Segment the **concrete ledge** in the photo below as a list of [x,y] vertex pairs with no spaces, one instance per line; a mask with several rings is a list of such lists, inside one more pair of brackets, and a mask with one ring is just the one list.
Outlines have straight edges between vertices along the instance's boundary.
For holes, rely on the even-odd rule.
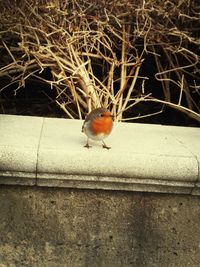
[[73,120],[5,115],[0,115],[0,184],[13,184],[81,188],[138,191],[193,194],[200,195],[200,129],[194,128],[155,125],[123,123],[116,123],[112,134],[105,142],[113,147],[109,151],[102,149],[100,143],[93,143],[93,147],[89,150],[83,147],[87,138],[81,132],[82,121],[78,120]]

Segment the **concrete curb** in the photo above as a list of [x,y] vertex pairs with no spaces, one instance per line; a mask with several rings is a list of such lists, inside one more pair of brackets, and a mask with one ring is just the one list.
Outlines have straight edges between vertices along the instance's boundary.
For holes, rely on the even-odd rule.
[[87,138],[81,132],[82,121],[74,120],[6,115],[0,115],[0,184],[31,185],[99,189],[139,191],[193,194],[200,195],[200,129],[194,128],[155,125],[123,123],[116,123],[112,134],[105,142],[113,147],[109,151],[102,149],[100,143],[93,143],[93,147],[89,150],[83,147]]

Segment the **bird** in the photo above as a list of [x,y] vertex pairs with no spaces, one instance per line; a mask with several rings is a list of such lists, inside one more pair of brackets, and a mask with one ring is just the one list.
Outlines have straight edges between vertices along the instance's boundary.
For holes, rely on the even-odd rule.
[[100,107],[93,110],[87,115],[84,122],[82,128],[82,132],[86,133],[87,138],[87,142],[85,146],[84,147],[88,148],[92,147],[89,144],[89,139],[102,142],[102,147],[108,149],[112,148],[110,147],[109,147],[105,144],[104,139],[111,133],[113,126],[113,116],[112,116],[110,111],[104,108]]

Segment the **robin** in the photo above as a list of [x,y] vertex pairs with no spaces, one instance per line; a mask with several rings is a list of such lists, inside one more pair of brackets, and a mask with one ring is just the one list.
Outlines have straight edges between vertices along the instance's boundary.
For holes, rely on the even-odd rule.
[[112,147],[109,147],[105,144],[104,139],[105,138],[111,133],[113,125],[113,122],[111,112],[104,108],[96,108],[88,114],[84,122],[82,127],[82,131],[86,134],[88,138],[85,147],[89,148],[91,147],[89,144],[89,139],[91,139],[97,141],[101,141],[102,143],[103,148],[109,149]]

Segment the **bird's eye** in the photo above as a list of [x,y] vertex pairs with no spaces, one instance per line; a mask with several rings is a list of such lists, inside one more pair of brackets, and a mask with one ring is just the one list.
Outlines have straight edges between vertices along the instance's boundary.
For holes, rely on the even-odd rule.
[[100,117],[104,117],[104,114],[102,113],[101,112]]

